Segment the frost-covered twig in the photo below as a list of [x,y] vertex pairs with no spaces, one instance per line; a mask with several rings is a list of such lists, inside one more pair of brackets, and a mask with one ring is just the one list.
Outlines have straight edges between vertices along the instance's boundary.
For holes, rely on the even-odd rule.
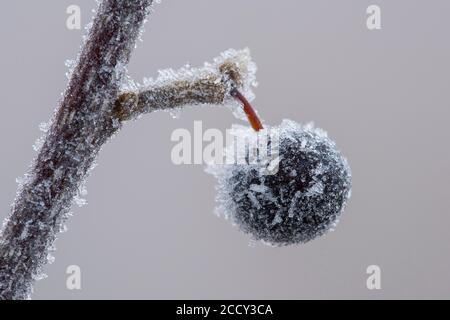
[[154,81],[149,81],[142,86],[123,90],[125,68],[153,0],[104,0],[100,4],[62,100],[52,119],[36,158],[20,186],[9,217],[5,220],[0,236],[0,299],[24,299],[30,297],[34,281],[41,278],[44,265],[53,259],[50,253],[58,232],[62,231],[71,206],[86,178],[102,146],[121,126],[122,122],[155,110],[176,108],[188,104],[222,104],[231,96],[231,89],[238,88],[247,95],[254,79],[255,66],[251,61],[247,51],[227,51],[212,64],[207,64],[201,69],[184,68],[176,72],[167,71]]
[[105,0],[100,3],[97,12],[59,108],[54,116],[51,127],[42,146],[12,207],[12,212],[4,224],[0,241],[0,299],[21,299],[28,298],[32,290],[33,280],[38,279],[48,258],[48,253],[64,220],[80,185],[85,178],[102,144],[118,129],[110,116],[119,90],[120,82],[143,23],[150,9],[153,0]]
[[211,63],[205,63],[204,67],[198,68],[185,67],[176,71],[171,69],[160,71],[160,76],[155,80],[151,79],[145,80],[143,85],[137,87],[133,90],[122,92],[119,96],[114,109],[114,115],[119,121],[123,121],[138,117],[143,114],[159,110],[170,110],[187,105],[210,104],[224,104],[231,98],[233,89],[237,88],[248,96],[252,97],[251,87],[254,83],[256,67],[252,61],[248,49],[238,51],[231,49],[224,52]]

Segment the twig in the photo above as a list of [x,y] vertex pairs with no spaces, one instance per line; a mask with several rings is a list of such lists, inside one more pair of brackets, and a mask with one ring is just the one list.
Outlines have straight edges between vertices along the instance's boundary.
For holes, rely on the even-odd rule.
[[212,63],[200,69],[185,68],[176,72],[170,71],[155,81],[134,90],[121,91],[126,66],[144,21],[151,8],[152,0],[103,0],[100,5],[61,103],[51,121],[51,125],[37,156],[19,189],[10,214],[4,223],[0,238],[0,299],[25,299],[30,297],[34,281],[42,277],[42,269],[48,261],[58,232],[62,231],[73,201],[84,182],[101,147],[121,126],[122,122],[156,110],[174,108],[189,104],[223,104],[230,96],[231,90],[238,87],[246,92],[254,80],[254,68],[247,51],[228,51]]
[[249,51],[245,49],[239,51],[231,49],[214,59],[214,63],[206,63],[203,68],[195,68],[185,67],[175,72],[171,69],[160,71],[161,76],[154,80],[146,80],[147,83],[133,91],[125,91],[120,94],[113,110],[113,116],[121,122],[138,117],[143,114],[161,110],[173,109],[187,105],[212,104],[224,104],[231,99],[233,91],[238,88],[244,92],[251,95],[250,88],[254,81],[256,68],[250,57]]

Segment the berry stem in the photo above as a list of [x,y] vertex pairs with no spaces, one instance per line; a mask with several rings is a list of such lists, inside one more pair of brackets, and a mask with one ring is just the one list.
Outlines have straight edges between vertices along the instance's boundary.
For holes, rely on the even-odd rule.
[[253,129],[258,132],[259,130],[263,129],[262,123],[261,122],[255,111],[247,99],[236,89],[232,89],[231,94],[234,97],[242,103],[244,112],[246,113],[249,122]]

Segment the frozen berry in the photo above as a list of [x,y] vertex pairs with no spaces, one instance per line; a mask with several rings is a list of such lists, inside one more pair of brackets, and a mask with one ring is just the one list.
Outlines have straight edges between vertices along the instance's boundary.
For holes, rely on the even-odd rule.
[[[218,178],[218,211],[237,225],[243,231],[249,234],[256,240],[261,240],[266,243],[279,246],[307,242],[322,235],[336,224],[350,196],[351,184],[351,172],[346,160],[337,149],[335,143],[329,139],[324,131],[310,125],[304,126],[285,119],[280,126],[269,130],[277,130],[279,135],[278,152],[279,156],[278,169],[274,174],[267,173],[265,162],[218,165],[211,165],[208,170]],[[259,134],[264,134],[266,130],[251,133],[255,140]]]

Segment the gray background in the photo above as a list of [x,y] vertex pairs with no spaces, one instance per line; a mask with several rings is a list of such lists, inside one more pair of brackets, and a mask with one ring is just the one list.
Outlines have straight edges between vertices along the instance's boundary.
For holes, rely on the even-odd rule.
[[[353,173],[353,197],[336,231],[305,245],[282,248],[248,247],[249,237],[213,214],[215,179],[203,172],[203,165],[175,166],[170,159],[172,131],[177,128],[193,129],[193,120],[202,120],[204,128],[225,129],[238,122],[226,108],[188,109],[175,121],[167,113],[156,113],[128,126],[104,148],[88,185],[88,206],[74,209],[67,233],[61,234],[57,243],[56,262],[45,269],[50,278],[37,282],[34,298],[295,298],[450,298],[449,215],[449,109],[450,45],[448,40],[450,1],[420,1],[346,1],[176,0],[164,0],[152,15],[129,67],[131,75],[137,80],[154,75],[160,68],[180,66],[187,62],[197,66],[228,48],[249,47],[259,68],[255,105],[266,121],[277,125],[284,117],[303,122],[313,120],[333,137],[349,160]],[[49,119],[66,84],[64,60],[76,57],[83,31],[68,31],[65,26],[67,5],[77,4],[82,8],[82,25],[90,20],[95,1],[11,1],[3,3],[0,18],[1,55],[0,64],[1,119],[0,132],[0,219],[6,216],[16,191],[15,179],[24,173],[34,154],[31,145],[39,135],[38,124]],[[367,31],[365,10],[369,4],[379,4],[382,10],[382,31]],[[66,266],[78,264],[82,270],[82,291],[66,290]],[[366,267],[373,263],[382,268],[382,290],[366,289]]]

